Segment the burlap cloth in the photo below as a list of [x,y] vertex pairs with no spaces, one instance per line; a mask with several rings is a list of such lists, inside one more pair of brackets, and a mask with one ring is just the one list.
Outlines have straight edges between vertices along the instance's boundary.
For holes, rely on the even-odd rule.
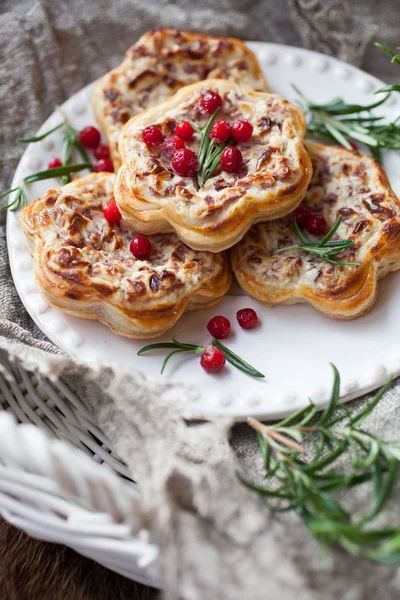
[[[254,437],[245,425],[234,428],[229,439],[227,422],[192,425],[183,422],[171,399],[167,410],[162,398],[185,393],[184,388],[165,388],[140,375],[117,368],[103,368],[94,372],[66,357],[45,338],[27,315],[14,289],[7,260],[4,212],[0,215],[0,347],[28,367],[50,376],[63,376],[92,408],[99,422],[141,486],[143,497],[142,511],[154,539],[161,547],[160,569],[168,598],[198,600],[318,599],[363,600],[367,598],[392,599],[400,597],[400,578],[396,569],[363,562],[336,550],[324,554],[296,516],[272,517],[261,499],[251,494],[237,481],[235,470],[238,460],[255,474],[262,472]],[[43,0],[38,2],[2,0],[0,22],[1,177],[3,190],[10,184],[13,171],[22,151],[15,138],[34,131],[59,103],[118,63],[126,47],[148,28],[173,26],[215,34],[309,46],[352,62],[385,79],[398,79],[400,75],[385,56],[366,44],[373,35],[394,48],[400,42],[399,0],[335,3],[312,0],[207,0],[133,1]],[[369,424],[371,429],[392,438],[400,436],[399,386],[397,382],[386,395]],[[361,488],[348,498],[354,509],[368,501],[366,490]],[[387,514],[392,523],[398,515],[398,500]]]

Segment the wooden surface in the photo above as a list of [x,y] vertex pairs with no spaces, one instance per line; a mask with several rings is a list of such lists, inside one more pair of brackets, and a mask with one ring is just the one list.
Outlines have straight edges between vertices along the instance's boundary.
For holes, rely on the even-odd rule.
[[79,555],[72,550],[63,546],[37,541],[11,526],[0,517],[0,600],[157,600],[160,594],[154,590],[131,581],[108,570],[94,562]]

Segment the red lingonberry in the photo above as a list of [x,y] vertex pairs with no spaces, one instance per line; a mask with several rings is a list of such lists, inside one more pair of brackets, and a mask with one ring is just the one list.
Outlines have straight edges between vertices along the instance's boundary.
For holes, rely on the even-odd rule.
[[175,135],[170,135],[172,136],[168,136],[164,139],[163,146],[163,147],[166,153],[171,157],[175,154],[176,151],[184,147],[184,140],[179,137]]
[[319,215],[310,215],[307,220],[306,226],[307,230],[310,234],[319,235],[323,235],[326,231],[327,223],[323,216]]
[[246,120],[241,119],[234,122],[231,127],[231,132],[233,139],[239,143],[248,141],[252,135],[253,131],[253,126],[250,122]]
[[203,114],[210,115],[214,113],[216,109],[222,105],[222,100],[221,96],[217,93],[210,90],[202,95],[199,101],[199,108]]
[[235,146],[231,146],[224,149],[221,156],[221,168],[225,171],[229,173],[233,173],[237,172],[243,163],[243,159],[242,154],[239,149]]
[[109,158],[110,154],[109,147],[106,145],[99,145],[94,151],[94,155],[98,160],[106,158]]
[[217,339],[225,339],[229,335],[231,327],[230,322],[226,317],[218,315],[214,317],[209,321],[207,325],[207,329],[212,336]]
[[187,148],[183,148],[176,151],[172,159],[171,164],[174,171],[179,175],[184,177],[193,176],[198,172],[199,168],[199,162],[196,154],[191,150]]
[[226,361],[224,354],[220,349],[210,345],[204,347],[204,349],[201,355],[200,363],[203,368],[209,373],[218,373],[224,366]]
[[54,168],[61,167],[62,166],[62,162],[60,158],[56,157],[49,161],[48,165],[48,169],[52,169]]
[[175,131],[175,134],[183,140],[189,142],[192,140],[194,134],[194,130],[192,126],[189,122],[185,121],[182,122],[177,124]]
[[83,147],[92,149],[97,148],[100,142],[101,136],[100,131],[96,128],[92,126],[88,126],[83,129],[79,132],[79,140]]
[[301,206],[296,209],[295,214],[297,222],[297,223],[301,229],[305,228],[307,224],[308,217],[310,216],[310,211],[304,207]]
[[105,218],[109,224],[114,224],[119,223],[122,218],[122,216],[115,201],[111,201],[104,205],[103,212]]
[[223,120],[218,120],[213,123],[210,133],[210,138],[214,140],[220,144],[226,142],[229,138],[231,134],[231,126],[227,121]]
[[151,125],[146,127],[142,132],[142,139],[145,144],[150,148],[158,146],[163,140],[163,136],[161,130],[156,126]]
[[244,329],[248,330],[252,329],[257,326],[258,320],[257,313],[253,309],[249,308],[245,308],[238,311],[236,315],[239,325]]
[[152,244],[150,240],[146,237],[142,236],[138,236],[130,242],[130,250],[133,255],[138,259],[144,260],[149,258],[151,254],[152,250]]
[[113,164],[110,158],[101,158],[93,167],[93,171],[98,172],[114,172],[114,169]]

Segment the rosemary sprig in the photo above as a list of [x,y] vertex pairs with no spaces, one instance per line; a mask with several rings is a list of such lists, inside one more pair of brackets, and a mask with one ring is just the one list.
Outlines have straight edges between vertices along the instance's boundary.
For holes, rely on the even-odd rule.
[[[177,334],[172,338],[172,342],[162,342],[148,345],[140,349],[137,353],[139,356],[149,351],[161,349],[170,349],[171,351],[166,356],[162,364],[161,373],[163,373],[170,358],[177,353],[186,352],[192,352],[200,355],[206,347],[193,344],[189,344],[180,342],[176,339]],[[218,340],[213,337],[211,344],[218,348],[224,353],[226,361],[228,362],[241,371],[248,375],[258,378],[264,378],[264,375],[240,357],[233,352]]]
[[[388,528],[371,527],[371,522],[383,509],[392,495],[397,476],[400,457],[400,441],[388,442],[375,437],[361,428],[364,421],[369,416],[391,384],[392,376],[385,384],[361,410],[353,412],[339,402],[340,377],[337,369],[333,364],[334,380],[331,397],[325,409],[317,417],[318,407],[311,403],[304,409],[298,411],[274,425],[265,425],[252,418],[248,418],[249,425],[256,430],[268,487],[260,487],[239,474],[242,482],[248,487],[266,498],[272,510],[279,512],[293,510],[302,518],[312,534],[327,546],[338,545],[351,554],[364,558],[388,564],[400,564],[400,528],[392,526]],[[370,482],[372,502],[370,507],[362,517],[353,518],[336,494],[366,482]],[[350,463],[348,468],[337,467],[337,460],[348,454]]]
[[292,218],[293,228],[301,243],[285,247],[275,251],[275,254],[281,253],[288,250],[297,249],[307,252],[331,264],[337,265],[360,266],[361,263],[338,260],[333,258],[354,244],[354,240],[345,239],[341,240],[333,240],[331,239],[338,229],[342,220],[342,216],[340,215],[334,225],[321,241],[317,242],[313,242],[306,237],[299,227],[295,214]]
[[[27,138],[21,138],[17,141],[24,143],[36,143],[46,138],[58,129],[62,129],[64,141],[64,144],[62,154],[62,162],[64,167],[71,165],[73,160],[73,152],[75,148],[78,152],[83,162],[89,164],[89,169],[92,170],[89,158],[85,150],[79,140],[79,132],[74,128],[61,108],[57,108],[64,119],[57,125],[39,136]],[[70,172],[66,171],[61,177],[62,184],[65,184],[71,181]]]
[[222,153],[227,146],[234,145],[235,141],[231,138],[226,142],[218,144],[210,138],[210,134],[212,126],[220,110],[219,106],[211,116],[203,130],[192,124],[193,127],[200,136],[200,146],[198,154],[199,166],[197,177],[198,184],[201,188],[207,180],[212,176],[219,165]]
[[400,150],[400,130],[399,119],[389,123],[381,123],[383,117],[371,115],[370,111],[384,104],[391,93],[387,93],[381,100],[365,105],[355,104],[348,104],[341,98],[336,98],[325,104],[317,104],[310,101],[297,87],[293,86],[303,101],[307,120],[307,137],[333,141],[351,150],[350,140],[356,140],[368,146],[374,158],[379,159],[379,152],[381,148],[396,150]]
[[[382,50],[384,52],[391,57],[391,62],[400,65],[400,54],[396,54],[387,47],[379,43],[375,43],[375,46]],[[376,94],[380,93],[391,92],[400,92],[400,84],[390,84],[381,88],[375,92]],[[397,48],[398,51],[400,48]]]
[[25,185],[31,183],[56,177],[61,177],[71,173],[80,171],[84,169],[91,169],[91,163],[80,163],[82,164],[77,164],[53,168],[31,174],[25,177],[19,185],[2,193],[0,196],[0,200],[11,194],[15,193],[10,203],[0,207],[0,211],[4,210],[9,208],[13,212],[17,211],[21,206],[26,206],[27,200],[25,189]]
[[[35,143],[44,139],[59,129],[63,129],[64,143],[62,158],[63,166],[45,170],[34,173],[24,178],[20,184],[14,188],[6,191],[0,195],[0,200],[15,192],[15,194],[10,203],[0,207],[0,211],[8,208],[14,212],[27,204],[27,199],[24,185],[37,181],[59,177],[64,184],[71,181],[70,173],[77,172],[86,169],[92,170],[92,165],[86,152],[79,140],[79,132],[72,126],[64,112],[59,107],[58,109],[64,119],[61,122],[52,128],[40,135],[26,138],[20,138],[16,141],[23,143]],[[79,164],[72,164],[74,148],[77,150],[83,162]]]

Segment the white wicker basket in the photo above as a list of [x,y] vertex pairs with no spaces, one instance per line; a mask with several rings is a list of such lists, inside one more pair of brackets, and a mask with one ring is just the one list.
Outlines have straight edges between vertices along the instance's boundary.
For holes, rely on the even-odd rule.
[[38,539],[65,544],[82,554],[125,576],[149,585],[157,585],[155,562],[158,552],[157,547],[148,542],[148,534],[134,517],[139,495],[136,484],[130,479],[127,468],[112,451],[106,437],[93,422],[89,411],[62,381],[38,380],[37,376],[1,357],[0,390],[0,462],[0,510],[5,519]]

